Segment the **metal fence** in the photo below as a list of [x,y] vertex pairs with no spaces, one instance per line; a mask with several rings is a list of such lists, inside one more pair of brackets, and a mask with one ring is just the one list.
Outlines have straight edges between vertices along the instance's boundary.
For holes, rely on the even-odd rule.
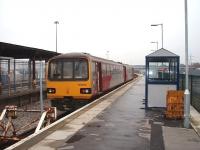
[[[191,104],[199,113],[200,111],[200,75],[189,75],[189,88],[191,96]],[[181,74],[180,77],[180,90],[184,90],[185,88],[185,74]]]
[[[40,62],[38,61],[35,62],[35,80],[33,84],[33,63],[28,60],[18,60],[10,58],[2,59],[1,57],[0,62],[0,87],[1,87],[0,91],[0,95],[4,95],[7,94],[9,95],[13,93],[17,92],[21,90],[27,89],[31,89],[37,87],[39,84],[39,78],[40,66]],[[45,79],[45,64],[43,61],[43,82]]]

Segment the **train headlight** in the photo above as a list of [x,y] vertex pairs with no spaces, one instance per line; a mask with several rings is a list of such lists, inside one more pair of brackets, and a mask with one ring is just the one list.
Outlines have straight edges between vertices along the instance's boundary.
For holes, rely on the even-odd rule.
[[54,88],[47,88],[47,92],[48,94],[52,94],[56,93],[56,89]]
[[91,88],[81,88],[80,91],[81,94],[91,94]]

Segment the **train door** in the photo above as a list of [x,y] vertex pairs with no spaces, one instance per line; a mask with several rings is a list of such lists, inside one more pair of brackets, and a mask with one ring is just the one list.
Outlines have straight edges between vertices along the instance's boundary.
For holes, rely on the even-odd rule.
[[102,84],[102,67],[100,62],[98,62],[98,82],[99,92],[102,92],[103,91]]
[[98,62],[93,62],[93,88],[94,94],[96,94],[102,91],[101,88],[102,90],[101,85],[102,85],[101,80],[102,76],[101,75],[101,64]]
[[124,83],[127,79],[127,75],[126,68],[127,67],[123,66],[124,78]]

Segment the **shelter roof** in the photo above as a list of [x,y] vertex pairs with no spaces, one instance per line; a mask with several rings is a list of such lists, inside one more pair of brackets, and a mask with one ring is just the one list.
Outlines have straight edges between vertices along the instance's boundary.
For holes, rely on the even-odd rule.
[[162,48],[158,50],[157,50],[154,52],[146,56],[147,57],[179,57],[179,56],[173,53],[168,50]]
[[61,54],[51,51],[35,48],[23,46],[12,44],[8,43],[0,42],[0,56],[3,57],[11,57],[15,59],[28,59],[43,60],[47,60],[54,56]]

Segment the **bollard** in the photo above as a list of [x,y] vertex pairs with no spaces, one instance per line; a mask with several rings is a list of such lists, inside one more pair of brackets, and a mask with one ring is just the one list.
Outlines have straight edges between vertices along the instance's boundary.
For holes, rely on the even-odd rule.
[[190,124],[190,93],[188,89],[186,89],[184,93],[185,97],[184,98],[184,126],[185,128],[189,128]]

